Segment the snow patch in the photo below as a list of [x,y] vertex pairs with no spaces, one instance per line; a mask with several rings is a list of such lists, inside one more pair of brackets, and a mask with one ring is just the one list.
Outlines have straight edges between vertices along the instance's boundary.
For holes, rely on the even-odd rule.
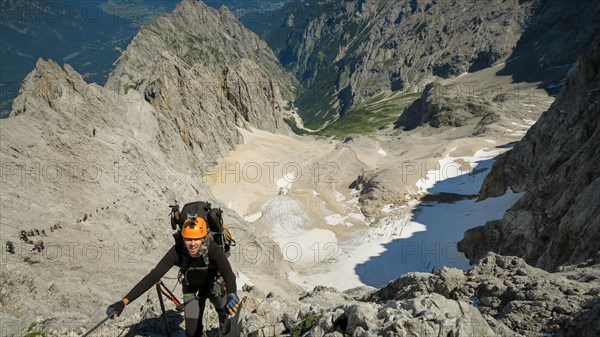
[[321,229],[314,229],[306,231],[295,237],[286,239],[280,238],[276,240],[281,249],[282,256],[286,261],[304,266],[308,266],[321,263],[330,260],[334,260],[340,252],[336,235],[332,231]]
[[365,222],[365,215],[360,212],[358,213],[350,213],[348,216],[348,218],[353,218],[362,222]]
[[517,122],[512,122],[513,125],[524,128],[528,128],[529,126],[516,123]]
[[347,204],[352,207],[353,206],[359,207],[358,206],[359,200],[359,196],[356,196],[351,199],[347,200]]
[[273,239],[279,246],[284,259],[292,263],[296,263],[304,267],[309,267],[333,256],[340,251],[336,235],[332,231],[321,229],[314,229],[310,215],[306,211],[300,201],[287,196],[281,195],[269,201],[261,210],[263,214],[262,219],[263,224],[271,228],[271,235]]
[[246,285],[250,286],[254,286],[254,284],[248,276],[244,274],[240,271],[238,271],[238,274],[236,279],[237,289],[239,291],[241,291],[243,286]]
[[381,147],[378,151],[378,153],[382,155],[382,156],[386,156],[387,154],[386,150],[385,152]]
[[254,222],[260,218],[262,217],[262,212],[259,212],[244,216],[244,219],[249,222]]
[[291,172],[286,174],[276,182],[278,195],[279,194],[287,195],[287,194],[291,188],[292,188],[295,177],[295,173]]
[[387,214],[393,211],[393,206],[395,205],[391,204],[387,204],[380,210],[383,212]]
[[344,223],[345,219],[342,215],[335,213],[327,216],[325,216],[325,220],[328,225],[332,226],[336,226]]
[[[334,264],[321,264],[302,275],[295,273],[287,274],[290,280],[308,290],[317,285],[327,285],[343,290],[365,285],[380,287],[406,273],[415,271],[428,272],[445,266],[466,269],[471,268],[468,259],[457,250],[457,242],[461,240],[466,230],[478,226],[484,225],[487,221],[499,219],[523,194],[509,191],[505,195],[476,202],[472,199],[459,201],[454,203],[436,203],[420,206],[418,201],[410,200],[409,205],[418,207],[416,211],[402,216],[390,216],[383,219],[377,224],[366,230],[356,238],[356,244],[343,245],[348,251],[339,256],[339,261]],[[426,178],[416,184],[422,192],[434,193],[445,192],[467,194],[476,194],[493,162],[492,158],[504,150],[487,151],[483,149],[476,152],[473,156],[459,157],[446,156],[440,161],[438,170],[430,170]],[[476,171],[465,171],[454,161],[459,158]],[[443,170],[453,164],[453,170]]]
[[340,203],[346,199],[344,195],[341,193],[337,191],[335,191],[335,197],[337,202]]
[[[502,152],[502,150],[497,150],[487,151],[483,149],[476,152],[473,156],[457,157],[453,157],[448,154],[438,162],[438,170],[431,170],[426,173],[426,177],[417,181],[416,185],[420,193],[436,193],[443,192],[467,194],[477,194],[484,177],[491,166],[491,159]],[[461,165],[456,161],[459,160],[469,165],[469,169],[463,170]],[[432,190],[435,184],[436,188]]]

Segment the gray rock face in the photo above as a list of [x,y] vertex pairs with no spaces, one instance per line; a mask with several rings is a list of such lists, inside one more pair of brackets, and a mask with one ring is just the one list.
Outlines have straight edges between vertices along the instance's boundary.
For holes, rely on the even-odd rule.
[[481,97],[476,96],[454,95],[447,95],[454,91],[440,86],[430,82],[425,88],[422,97],[406,108],[395,124],[397,128],[401,127],[406,131],[411,130],[419,126],[426,124],[436,127],[448,126],[459,127],[471,123],[489,124],[499,120],[499,116],[497,112],[501,109],[491,101]]
[[[1,191],[2,202],[0,236],[16,243],[16,254],[2,253],[2,322],[5,336],[25,335],[30,324],[37,322],[34,331],[42,331],[49,336],[65,335],[71,331],[93,326],[90,321],[121,296],[147,273],[173,244],[172,234],[167,215],[167,203],[209,200],[215,205],[214,196],[198,175],[175,169],[181,163],[171,162],[167,155],[181,155],[185,161],[185,150],[165,152],[158,135],[169,133],[161,128],[156,111],[136,90],[122,96],[109,89],[88,83],[68,65],[62,68],[54,62],[40,60],[23,83],[19,97],[14,102],[12,116],[0,121],[0,158],[3,176]],[[237,268],[275,277],[285,283],[284,265],[279,256],[268,259],[243,258],[241,251],[234,248],[231,261]],[[240,248],[251,246],[261,251],[268,251],[261,238],[235,213],[225,209],[224,217]],[[35,236],[32,240],[42,239],[48,249],[39,253],[31,250],[32,245],[18,242],[18,234],[21,229],[29,230],[35,228],[46,230],[47,236]],[[141,311],[128,322],[135,324],[146,318]],[[141,298],[131,304],[132,313],[145,303]],[[51,232],[48,227],[59,223],[62,229]],[[154,307],[154,312],[159,313],[161,308]],[[149,331],[158,331],[154,325]]]
[[139,91],[156,110],[155,118],[161,126],[161,133],[156,137],[165,152],[177,149],[169,157],[187,167],[196,167],[222,156],[242,140],[235,127],[247,128],[251,126],[274,132],[285,132],[289,129],[282,119],[283,98],[288,100],[292,97],[293,77],[284,70],[266,44],[240,24],[225,6],[218,12],[199,1],[184,0],[178,5],[174,12],[158,19],[155,23],[144,26],[123,54],[105,86],[123,95],[130,90]]
[[[464,272],[454,269],[441,269],[438,274],[410,273],[403,276],[365,298],[376,303],[386,303],[390,301],[404,301],[429,294],[440,294],[446,298],[468,303],[470,308],[477,308],[493,330],[501,336],[510,335],[538,336],[541,332],[552,333],[556,336],[580,336],[585,335],[596,336],[600,334],[600,327],[593,315],[600,309],[597,295],[600,290],[600,269],[597,263],[592,267],[570,267],[559,273],[551,273],[529,266],[521,259],[514,257],[504,257],[489,252],[472,271]],[[503,330],[511,334],[499,333]]]
[[[594,17],[598,12],[598,4],[593,1],[582,1],[572,5],[559,1],[463,1],[459,3],[444,1],[383,1],[364,1],[297,3],[295,10],[291,5],[288,17],[294,17],[294,21],[273,27],[267,39],[284,64],[293,69],[306,90],[298,99],[298,106],[309,108],[311,114],[328,108],[343,115],[354,105],[383,91],[419,90],[436,78],[447,78],[486,68],[504,61],[511,55],[514,59],[527,59],[527,63],[515,62],[513,73],[544,63],[529,79],[546,75],[558,66],[560,73],[558,79],[562,78],[567,69],[562,67],[575,61],[584,46],[588,44],[594,31]],[[312,120],[323,118],[323,114],[302,116]],[[521,41],[522,33],[527,38]],[[513,52],[518,44],[518,52]]]
[[[514,257],[505,257],[490,253],[473,270],[466,272],[455,269],[442,269],[435,274],[421,273],[409,273],[377,290],[355,289],[342,292],[326,287],[318,287],[295,301],[286,301],[276,296],[263,294],[253,289],[243,294],[242,307],[239,318],[242,327],[233,335],[248,336],[429,336],[460,336],[537,337],[544,333],[559,337],[600,336],[600,323],[596,320],[600,309],[600,265],[586,266],[569,266],[557,273],[551,273],[529,266],[521,259]],[[146,334],[153,331],[140,324],[132,325],[141,318],[137,315],[122,323],[130,328],[133,335]],[[213,310],[209,310],[204,324],[209,330],[217,328],[217,317]],[[365,292],[364,297],[356,299],[349,295]],[[176,324],[181,324],[173,314],[171,318]],[[105,333],[115,332],[108,329]]]
[[[317,337],[332,336],[398,336],[409,335],[422,336],[426,335],[455,336],[505,336],[496,333],[492,327],[478,310],[465,302],[448,299],[438,294],[428,294],[404,301],[389,301],[384,304],[354,301],[348,298],[345,303],[338,306],[325,308],[309,307],[298,308],[297,304],[284,302],[276,299],[260,299],[251,294],[245,298],[240,320],[242,324],[241,336],[313,336]],[[286,313],[283,321],[271,308]],[[494,321],[498,326],[503,324]]]
[[497,160],[481,188],[480,199],[501,195],[509,188],[517,192],[528,191],[505,215],[502,219],[468,231],[458,247],[473,261],[477,261],[487,250],[502,254],[520,256],[530,264],[549,270],[556,270],[559,265],[580,263],[589,259],[598,259],[600,252],[600,162],[600,96],[597,91],[600,84],[600,41],[596,40],[589,52],[579,59],[575,70],[571,72],[564,87],[559,96],[550,108],[527,133],[523,140]]
[[[52,335],[65,335],[76,328],[78,335],[109,304],[119,298],[153,267],[173,244],[172,232],[166,216],[168,203],[208,200],[219,206],[207,185],[202,182],[203,164],[210,164],[242,140],[237,128],[257,127],[272,131],[287,132],[281,116],[283,82],[291,77],[283,73],[275,58],[255,35],[243,29],[228,11],[215,12],[200,2],[183,1],[176,12],[143,29],[123,56],[107,87],[89,84],[67,64],[62,69],[56,62],[40,60],[23,82],[9,118],[0,120],[0,158],[2,168],[0,237],[16,242],[17,253],[2,255],[2,313],[3,334],[10,336],[26,334],[30,324],[36,322],[35,330]],[[237,258],[235,268],[274,278],[286,286],[285,268],[280,257],[275,255],[274,260]],[[225,217],[239,247],[252,246],[267,252],[262,240],[233,211],[225,210]],[[39,253],[26,243],[18,244],[18,232],[35,228],[46,230],[47,236],[42,238],[48,250]],[[205,40],[214,42],[215,54],[209,57],[199,48],[210,49]],[[132,303],[131,313],[144,305],[142,298]],[[49,227],[60,223],[61,230],[50,232]],[[133,319],[142,320],[143,313]]]

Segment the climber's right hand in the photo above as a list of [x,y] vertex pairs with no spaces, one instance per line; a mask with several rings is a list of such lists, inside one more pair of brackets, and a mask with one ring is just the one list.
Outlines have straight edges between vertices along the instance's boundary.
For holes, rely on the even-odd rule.
[[125,303],[121,300],[111,305],[107,308],[106,313],[108,316],[112,316],[109,318],[113,319],[120,316],[120,315],[123,311],[125,307]]
[[228,295],[228,299],[225,307],[230,315],[233,316],[237,312],[239,305],[240,300],[239,299],[236,293],[232,293]]

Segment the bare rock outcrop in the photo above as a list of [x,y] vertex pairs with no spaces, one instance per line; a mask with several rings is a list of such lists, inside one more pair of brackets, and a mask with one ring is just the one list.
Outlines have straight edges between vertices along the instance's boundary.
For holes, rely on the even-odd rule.
[[501,195],[509,188],[516,192],[527,192],[501,219],[467,231],[459,247],[472,261],[476,261],[489,250],[501,254],[519,256],[532,265],[549,270],[555,270],[561,265],[578,263],[599,257],[600,253],[600,152],[600,96],[597,91],[600,86],[600,40],[596,40],[589,51],[580,58],[575,69],[571,72],[559,97],[513,149],[500,156],[482,185],[479,199]]
[[365,300],[383,304],[391,300],[400,301],[430,294],[440,294],[446,298],[465,302],[478,309],[491,326],[508,328],[506,335],[538,336],[542,333],[554,334],[554,336],[599,336],[600,326],[595,318],[600,309],[598,298],[600,290],[600,269],[597,261],[590,266],[586,265],[568,267],[560,273],[550,273],[527,265],[524,260],[514,257],[506,257],[488,253],[472,271],[465,272],[455,269],[444,268],[434,275],[425,273],[410,273],[403,276],[365,298]]
[[279,15],[289,20],[278,20],[263,32],[267,40],[284,65],[293,70],[305,89],[298,98],[298,106],[309,109],[303,113],[306,121],[322,122],[328,120],[323,112],[329,110],[330,117],[336,113],[343,115],[354,106],[384,91],[420,91],[428,83],[440,78],[448,78],[490,67],[511,59],[512,66],[504,73],[510,75],[519,73],[518,81],[523,81],[525,73],[527,81],[536,82],[542,78],[545,86],[560,80],[591,39],[596,26],[594,21],[600,8],[593,0],[580,1],[572,4],[557,0],[547,1],[473,1],[451,2],[425,0],[405,1],[357,1],[337,2],[290,2]]
[[200,1],[184,0],[175,8],[174,12],[159,18],[155,23],[144,26],[122,55],[105,86],[123,95],[132,90],[141,92],[145,100],[156,109],[155,118],[161,127],[157,138],[164,152],[175,162],[179,162],[182,167],[199,167],[224,155],[242,140],[236,128],[254,127],[273,132],[289,132],[283,120],[284,99],[291,100],[294,80],[281,66],[266,44],[253,33],[243,27],[225,6],[217,11]]
[[468,95],[448,95],[452,91],[435,83],[431,83],[425,86],[422,97],[406,108],[395,124],[396,128],[402,128],[406,131],[411,130],[419,126],[427,124],[437,128],[447,126],[458,127],[466,125],[467,123],[476,124],[489,124],[498,121],[500,118],[498,111],[501,110],[493,101],[488,100],[483,97]]
[[[176,12],[143,29],[126,52],[107,87],[89,84],[69,65],[60,66],[54,61],[39,60],[22,84],[9,118],[0,120],[0,160],[2,164],[0,235],[4,240],[17,241],[20,230],[46,229],[45,250],[39,252],[27,242],[16,244],[15,253],[2,255],[1,292],[3,335],[14,336],[43,331],[48,335],[79,334],[103,313],[105,307],[119,298],[156,264],[173,243],[167,215],[169,203],[208,200],[217,204],[210,190],[202,180],[203,164],[211,164],[242,140],[237,128],[259,127],[271,131],[287,132],[281,116],[282,89],[288,79],[266,47],[255,35],[243,29],[228,10],[215,11],[196,1],[183,1]],[[240,249],[232,263],[250,278],[258,275],[266,283],[278,283],[291,292],[298,291],[285,277],[285,267],[279,255],[270,259],[248,258],[239,251],[249,246],[261,251],[268,249],[239,215],[225,208],[225,217]],[[192,46],[211,47],[189,31],[192,27],[219,42],[213,45],[228,50],[216,50],[210,62],[195,62],[206,57]],[[140,299],[130,305],[132,313],[146,304]],[[49,231],[55,224],[60,224],[61,230]],[[187,50],[183,54],[175,52],[179,48]],[[167,47],[169,39],[175,42]]]
[[[421,273],[408,273],[378,290],[356,289],[341,292],[329,287],[317,287],[303,296],[296,302],[289,302],[275,296],[262,294],[254,290],[245,294],[243,309],[240,315],[241,328],[239,332],[241,336],[407,336],[525,336],[536,337],[542,334],[551,334],[555,336],[600,336],[600,326],[596,319],[600,309],[600,269],[598,264],[591,266],[571,266],[559,273],[551,273],[529,266],[521,259],[514,257],[505,257],[490,253],[471,271],[443,268],[435,274]],[[359,293],[364,293],[359,297],[354,297]]]

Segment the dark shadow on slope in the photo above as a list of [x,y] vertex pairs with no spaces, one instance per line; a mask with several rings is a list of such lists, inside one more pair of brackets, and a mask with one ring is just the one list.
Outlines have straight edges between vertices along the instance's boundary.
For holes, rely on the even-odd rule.
[[582,306],[582,310],[571,315],[572,319],[566,330],[560,335],[567,337],[594,336],[600,336],[600,320],[597,319],[600,317],[600,297],[586,302]]
[[496,148],[503,149],[510,149],[514,147],[518,142],[519,141],[513,141],[515,142],[511,142],[503,145],[496,146]]
[[[127,337],[141,336],[166,336],[164,320],[161,314],[157,317],[147,318],[143,319],[137,323],[130,326],[128,332],[123,336]],[[167,310],[167,315],[169,323],[169,331],[172,336],[185,336],[185,331],[180,326],[184,319],[183,314],[173,310]]]
[[[423,201],[415,209],[411,215],[410,221],[418,222],[426,227],[424,231],[419,231],[404,239],[396,239],[384,245],[384,252],[355,267],[355,270],[361,281],[367,285],[379,288],[402,275],[409,272],[431,272],[445,266],[466,269],[470,269],[470,263],[463,253],[457,251],[457,243],[462,240],[465,230],[486,224],[484,218],[500,218],[516,199],[497,202],[493,200],[476,203],[475,198],[478,193],[478,189],[493,163],[493,159],[477,161],[477,167],[468,173],[437,182],[429,191],[433,195],[425,199],[436,200],[432,202]],[[456,166],[449,165],[445,168],[441,168],[442,177],[446,174],[450,177],[459,164],[452,163]],[[413,225],[401,231],[415,230]],[[439,200],[444,199],[449,202],[443,203]]]
[[568,71],[576,61],[582,51],[586,50],[593,39],[593,35],[598,33],[598,20],[600,16],[600,3],[596,0],[585,0],[573,2],[558,0],[540,1],[526,28],[506,64],[496,75],[512,77],[514,83],[538,83],[538,87],[544,89],[551,95],[556,95],[560,90]]

